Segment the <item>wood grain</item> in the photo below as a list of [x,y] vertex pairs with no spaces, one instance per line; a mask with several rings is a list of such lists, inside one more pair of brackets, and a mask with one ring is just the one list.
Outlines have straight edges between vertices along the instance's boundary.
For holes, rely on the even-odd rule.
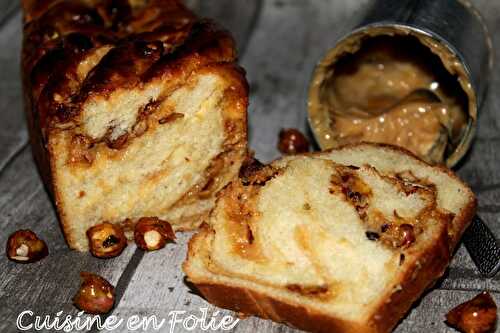
[[[165,249],[152,253],[144,253],[131,244],[121,257],[109,260],[99,260],[87,254],[72,252],[67,249],[58,226],[53,207],[40,181],[30,155],[22,110],[19,59],[21,32],[21,16],[18,11],[15,15],[0,16],[0,229],[0,244],[4,244],[9,234],[20,228],[31,228],[48,242],[52,254],[41,262],[30,265],[17,265],[0,256],[0,332],[16,332],[15,319],[20,311],[30,309],[39,314],[54,314],[60,310],[74,314],[71,299],[79,283],[78,273],[83,270],[93,271],[104,276],[117,286],[119,301],[113,314],[125,318],[132,315],[168,317],[171,310],[185,310],[189,314],[199,314],[199,308],[207,307],[210,315],[219,311],[218,318],[231,312],[218,309],[207,303],[186,285],[180,266],[185,257],[186,243],[191,234],[180,235],[176,244],[169,244]],[[256,151],[257,157],[267,161],[279,156],[276,146],[278,131],[284,127],[297,127],[307,132],[306,115],[307,86],[315,63],[336,40],[355,24],[362,12],[362,7],[370,0],[312,0],[214,1],[188,0],[189,4],[203,16],[214,17],[233,32],[240,47],[241,63],[247,71],[251,88],[250,123],[250,147]],[[497,65],[492,77],[490,93],[480,114],[478,135],[471,153],[458,169],[460,176],[472,185],[478,196],[481,215],[498,237],[500,233],[500,148],[500,97],[496,92],[500,87],[500,70]],[[500,276],[490,279],[482,279],[477,273],[465,250],[462,246],[457,252],[445,277],[415,307],[395,332],[454,332],[443,324],[444,315],[448,309],[484,290],[491,290],[496,301],[500,303]],[[296,332],[291,328],[258,318],[248,318],[237,325],[232,332]],[[499,1],[478,0],[473,1],[483,13],[491,32],[500,32],[500,20],[496,17],[500,7]],[[500,47],[500,34],[492,33],[495,47]],[[0,0],[0,13],[6,4],[10,6],[10,2]],[[175,332],[185,331],[177,325]],[[496,59],[498,65],[500,57],[497,52]]]
[[16,318],[20,312],[28,309],[40,315],[53,315],[59,311],[72,314],[77,314],[71,300],[79,286],[80,281],[79,274],[82,270],[98,273],[114,284],[118,284],[122,274],[132,263],[134,268],[137,264],[131,260],[135,252],[135,245],[129,246],[120,257],[108,260],[101,260],[93,257],[87,253],[80,253],[68,250],[57,221],[54,210],[36,170],[29,147],[26,147],[12,159],[8,167],[0,175],[0,188],[2,192],[0,199],[0,227],[2,231],[0,235],[0,244],[4,245],[9,235],[17,229],[28,228],[34,231],[48,243],[50,255],[41,261],[33,264],[23,265],[8,261],[4,253],[0,257],[0,319],[0,332],[14,332]]
[[[22,95],[19,70],[20,70],[19,59],[21,44],[21,16],[19,12],[6,20],[5,25],[0,25],[1,30],[0,37],[0,107],[0,173],[14,156],[22,149],[26,146],[28,139],[22,109]],[[6,6],[7,2],[2,2],[2,6]]]
[[247,70],[251,91],[249,118],[250,147],[256,151],[256,157],[267,162],[281,155],[276,148],[279,129],[286,127],[296,127],[308,133],[306,117],[307,88],[315,64],[333,43],[355,25],[361,8],[367,1],[265,1],[258,23],[248,46],[248,50],[241,60],[243,67]]
[[[279,156],[276,145],[278,131],[283,127],[295,127],[307,131],[305,104],[309,76],[315,63],[325,51],[325,46],[317,47],[323,43],[326,35],[332,41],[341,36],[346,29],[346,20],[351,27],[356,20],[359,3],[340,4],[330,1],[303,2],[299,1],[265,1],[259,19],[241,62],[247,71],[251,89],[250,120],[250,145],[256,152],[258,158],[268,161]],[[476,292],[481,290],[500,291],[499,279],[483,279],[476,272],[473,264],[464,248],[460,248],[446,276],[437,286],[442,290],[437,290],[426,296],[425,301],[417,306],[410,315],[398,328],[398,332],[440,331],[447,332],[453,331],[443,324],[444,313],[461,299],[474,296]],[[166,317],[171,309],[185,309],[184,304],[189,303],[192,311],[196,311],[196,307],[212,306],[203,302],[200,297],[190,294],[188,287],[175,283],[172,296],[161,291],[159,297],[153,297],[156,290],[146,291],[152,274],[147,272],[165,263],[165,259],[159,259],[157,255],[146,254],[132,282],[117,311],[121,315],[128,316],[135,313],[155,314],[161,317]],[[235,332],[294,332],[291,328],[256,318],[250,318],[240,323],[236,328]],[[177,272],[178,261],[184,257],[184,246],[179,244],[180,250],[176,249],[172,250],[174,267],[169,266],[172,262],[167,263],[167,269]],[[491,170],[492,166],[488,164],[475,179],[479,182],[487,170]],[[303,19],[314,18],[314,24],[299,24]],[[160,283],[164,287],[172,283],[165,273],[165,279]],[[458,296],[455,290],[468,290]],[[426,312],[430,303],[433,307]],[[168,297],[170,301],[163,298]]]
[[20,2],[16,1],[6,0],[0,0],[0,27],[7,21],[8,21],[9,17],[20,7]]

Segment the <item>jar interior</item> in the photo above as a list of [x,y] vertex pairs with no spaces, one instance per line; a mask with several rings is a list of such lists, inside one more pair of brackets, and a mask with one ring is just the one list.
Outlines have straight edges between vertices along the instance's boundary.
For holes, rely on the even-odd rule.
[[329,114],[331,134],[335,145],[340,145],[363,141],[393,144],[404,147],[431,164],[441,164],[454,152],[466,131],[468,120],[468,96],[459,81],[457,75],[449,72],[440,57],[416,37],[411,35],[380,35],[378,36],[364,36],[354,48],[349,43],[345,50],[339,50],[339,56],[333,58],[331,64],[326,64],[323,79],[320,84],[317,96],[320,104],[326,108]]

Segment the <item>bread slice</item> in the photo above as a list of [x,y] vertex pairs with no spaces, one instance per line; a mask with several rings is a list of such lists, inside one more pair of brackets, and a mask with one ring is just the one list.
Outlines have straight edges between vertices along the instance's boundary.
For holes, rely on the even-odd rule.
[[324,152],[283,158],[265,166],[254,164],[242,169],[239,179],[234,181],[221,192],[208,224],[190,240],[188,255],[183,267],[188,278],[208,301],[218,306],[280,322],[311,332],[387,332],[394,328],[410,307],[444,272],[450,260],[450,255],[475,212],[476,201],[472,191],[450,171],[440,167],[432,167],[400,148],[364,143]]
[[235,43],[230,34],[212,22],[198,19],[177,0],[96,1],[25,1],[25,39],[23,51],[23,66],[26,107],[33,151],[46,184],[53,194],[64,233],[71,249],[83,250],[88,248],[85,232],[89,228],[104,221],[121,224],[129,231],[140,217],[155,217],[169,221],[176,230],[194,229],[202,222],[214,205],[215,193],[236,176],[247,151],[246,115],[248,100],[248,87],[243,70],[236,65]]

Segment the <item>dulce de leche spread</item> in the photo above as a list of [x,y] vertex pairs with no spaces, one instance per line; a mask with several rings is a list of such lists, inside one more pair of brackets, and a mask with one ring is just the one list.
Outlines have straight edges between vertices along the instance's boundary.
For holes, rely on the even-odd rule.
[[313,79],[313,94],[318,99],[310,98],[309,108],[315,108],[319,102],[328,114],[329,133],[324,134],[334,146],[363,141],[393,144],[406,148],[423,159],[434,164],[443,163],[449,150],[456,146],[466,127],[468,118],[467,107],[467,97],[456,77],[448,72],[437,55],[433,53],[416,38],[409,36],[377,36],[365,40],[354,53],[348,52],[334,61],[321,76]]

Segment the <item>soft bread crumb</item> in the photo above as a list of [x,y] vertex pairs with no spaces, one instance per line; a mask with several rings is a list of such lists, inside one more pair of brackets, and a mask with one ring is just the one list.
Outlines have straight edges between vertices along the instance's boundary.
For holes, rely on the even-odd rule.
[[[446,170],[428,166],[402,151],[374,144],[361,144],[329,152],[284,158],[269,165],[277,172],[256,185],[248,185],[235,181],[223,192],[206,227],[190,241],[188,256],[183,267],[188,277],[208,300],[219,306],[287,323],[305,330],[327,332],[387,332],[392,329],[418,296],[443,273],[449,262],[449,254],[458,241],[448,231],[456,229],[460,232],[469,224],[475,209],[475,199],[471,191],[457,178]],[[382,235],[385,222],[395,225],[409,222],[415,231],[415,240],[407,245],[395,245],[367,235],[376,226],[376,232]],[[331,180],[342,179],[346,170],[356,176],[368,187],[368,208],[360,210],[348,199],[350,194]],[[396,177],[396,173],[410,170],[418,178],[413,185]],[[446,197],[450,189],[462,194],[454,200],[437,200]],[[375,216],[382,216],[382,224],[376,225],[371,219]],[[391,163],[384,163],[386,157]],[[232,211],[236,208],[240,215]]]
[[[133,220],[145,216],[155,216],[172,222],[175,229],[175,222],[172,218],[181,220],[187,214],[195,217],[206,213],[211,207],[212,199],[199,201],[182,211],[179,206],[174,212],[170,209],[189,189],[202,180],[203,172],[214,158],[222,151],[225,134],[220,101],[226,88],[225,82],[217,76],[208,74],[199,77],[192,85],[178,89],[162,102],[172,111],[185,115],[171,123],[153,125],[142,135],[133,139],[125,149],[114,151],[104,145],[98,150],[97,156],[91,165],[68,165],[67,148],[71,140],[70,133],[62,132],[54,141],[58,154],[55,161],[57,182],[60,190],[60,204],[72,208],[66,210],[66,218],[76,238],[75,247],[84,250],[88,245],[84,234],[89,227],[103,221],[117,223],[129,218]],[[137,105],[132,108],[128,102],[115,107],[115,112],[108,115],[120,118],[125,113],[135,114]],[[142,103],[148,103],[148,98],[143,98]],[[82,191],[86,194],[82,197],[78,194]],[[108,112],[102,109],[99,114]]]

